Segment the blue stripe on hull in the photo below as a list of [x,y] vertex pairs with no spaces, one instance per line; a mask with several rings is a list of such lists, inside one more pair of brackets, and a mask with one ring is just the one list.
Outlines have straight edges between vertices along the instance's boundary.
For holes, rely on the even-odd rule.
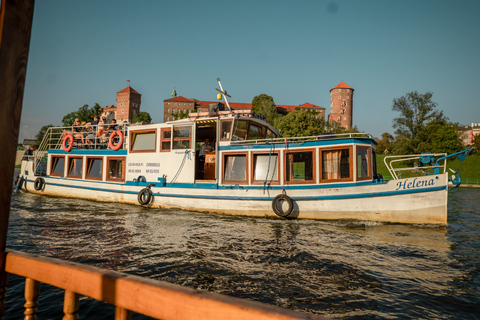
[[[441,186],[439,187],[435,187],[422,189],[387,191],[363,193],[322,196],[292,196],[291,198],[296,201],[311,201],[334,200],[345,200],[352,199],[371,198],[411,194],[431,192],[445,190],[447,190],[448,186]],[[263,197],[252,197],[230,196],[199,195],[185,194],[170,194],[154,193],[152,192],[153,195],[159,197],[188,198],[209,200],[207,199],[216,200],[231,200],[264,201],[272,201],[275,196]],[[45,185],[52,185],[62,187],[95,191],[116,193],[129,194],[137,194],[139,192],[114,189],[109,189],[97,187],[93,187],[77,186],[69,184],[57,183],[50,182]],[[35,180],[27,180],[27,182],[33,183]],[[245,189],[253,189],[249,188],[245,187]]]

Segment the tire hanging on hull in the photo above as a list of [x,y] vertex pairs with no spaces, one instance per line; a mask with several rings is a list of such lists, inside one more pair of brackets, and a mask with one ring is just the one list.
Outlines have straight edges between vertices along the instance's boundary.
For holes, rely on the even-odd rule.
[[139,193],[137,199],[139,203],[139,204],[144,205],[149,204],[152,198],[152,193],[150,189],[151,188],[143,188]]
[[45,182],[44,184],[44,179],[40,177],[39,177],[35,180],[34,185],[34,189],[37,191],[39,191],[43,189]]
[[[284,194],[279,194],[273,199],[272,204],[272,208],[275,214],[279,215],[278,216],[286,218],[287,217],[292,213],[294,205],[293,204],[293,200],[288,196]],[[285,211],[283,207],[284,203],[287,203],[287,207]]]

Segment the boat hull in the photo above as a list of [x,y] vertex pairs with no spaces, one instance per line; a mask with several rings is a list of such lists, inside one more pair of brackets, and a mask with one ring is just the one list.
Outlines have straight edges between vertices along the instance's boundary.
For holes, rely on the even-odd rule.
[[[149,186],[152,196],[147,206],[159,208],[175,208],[203,212],[256,217],[280,217],[272,210],[272,202],[276,196],[283,193],[292,199],[293,209],[287,218],[329,220],[361,220],[393,223],[426,224],[438,224],[445,225],[447,221],[447,213],[448,179],[446,174],[416,178],[393,180],[389,182],[314,186],[291,187],[283,190],[279,188],[245,187],[233,186],[228,188],[219,186],[215,183],[187,184],[161,187]],[[35,190],[35,180],[27,177],[22,189],[32,192],[54,196],[88,199],[98,201],[119,202],[139,205],[139,191],[147,187],[147,183],[129,184],[121,184],[50,177],[41,177],[44,181],[41,190]]]

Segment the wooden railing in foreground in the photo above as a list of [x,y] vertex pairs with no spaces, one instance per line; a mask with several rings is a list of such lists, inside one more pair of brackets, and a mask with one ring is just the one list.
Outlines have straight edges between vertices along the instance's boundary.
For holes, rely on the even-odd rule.
[[[271,319],[285,320],[294,319],[326,319],[313,315],[300,313],[285,309],[260,303],[208,292],[193,289],[163,282],[107,270],[72,262],[25,253],[17,251],[7,250],[5,269],[7,273],[25,277],[25,319],[36,319],[37,308],[40,291],[40,283],[45,283],[65,290],[64,306],[63,310],[65,314],[64,319],[78,319],[78,312],[80,308],[79,297],[81,295],[115,305],[115,320],[131,319],[131,311],[151,317],[164,320],[209,319],[254,320]],[[1,299],[6,299],[4,293]]]

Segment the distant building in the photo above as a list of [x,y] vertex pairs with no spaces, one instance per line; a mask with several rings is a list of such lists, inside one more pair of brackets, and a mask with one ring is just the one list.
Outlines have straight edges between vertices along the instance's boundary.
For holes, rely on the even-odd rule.
[[141,99],[141,94],[129,86],[124,89],[118,92],[117,91],[116,103],[116,107],[112,105],[103,108],[101,115],[106,117],[108,123],[112,119],[116,119],[117,123],[121,124],[127,122],[132,122],[133,115],[140,113]]
[[[217,106],[221,110],[226,110],[227,108],[223,102],[213,101],[201,101],[193,99],[189,99],[182,96],[178,96],[164,100],[164,111],[163,122],[172,121],[186,116],[195,110],[199,112],[204,112],[209,110],[209,106],[213,105]],[[287,113],[299,109],[303,109],[316,112],[316,118],[325,117],[325,108],[309,103],[305,103],[299,106],[287,105],[276,105],[277,111],[280,113]],[[228,102],[233,111],[246,111],[252,109],[252,104],[250,103]]]
[[354,89],[352,88],[342,81],[341,83],[334,87],[330,91],[331,102],[330,109],[331,107],[330,113],[328,118],[328,122],[338,122],[340,126],[346,129],[351,129],[353,121],[353,97]]
[[457,130],[459,137],[462,141],[465,146],[471,146],[473,143],[473,137],[476,135],[480,134],[480,123],[471,123],[471,126],[464,126],[464,127]]

